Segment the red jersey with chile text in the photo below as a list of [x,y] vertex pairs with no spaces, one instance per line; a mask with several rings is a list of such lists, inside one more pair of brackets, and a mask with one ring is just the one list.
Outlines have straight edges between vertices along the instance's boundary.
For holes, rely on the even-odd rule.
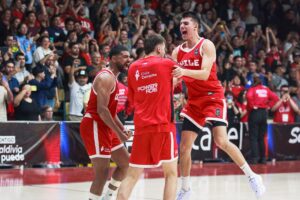
[[[212,95],[217,98],[224,98],[224,93],[223,88],[220,82],[217,77],[217,67],[215,62],[214,62],[208,79],[204,81],[205,80],[199,80],[188,77],[182,77],[185,82],[188,89],[188,98],[189,100],[193,100],[195,98]],[[184,42],[181,46],[180,44],[179,50],[177,56],[177,61],[180,65],[181,67],[192,70],[201,70],[202,66],[202,61],[201,48],[205,39],[201,38],[197,44],[191,49],[187,50],[183,48]]]

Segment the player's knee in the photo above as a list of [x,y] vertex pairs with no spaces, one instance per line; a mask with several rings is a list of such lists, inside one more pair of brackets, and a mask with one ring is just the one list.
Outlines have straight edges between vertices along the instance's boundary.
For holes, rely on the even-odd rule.
[[215,143],[219,148],[223,150],[227,148],[228,144],[228,140],[225,139],[220,137],[215,137],[214,139]]
[[182,143],[180,145],[180,155],[184,155],[188,154],[188,156],[191,152],[192,148],[193,147],[186,144]]
[[107,176],[108,178],[109,170],[109,166],[107,167],[103,166],[101,167],[97,167],[94,171],[95,175],[95,179],[98,179],[100,177]]
[[177,176],[177,167],[176,170],[168,170],[164,172],[165,179],[166,178],[178,177]]

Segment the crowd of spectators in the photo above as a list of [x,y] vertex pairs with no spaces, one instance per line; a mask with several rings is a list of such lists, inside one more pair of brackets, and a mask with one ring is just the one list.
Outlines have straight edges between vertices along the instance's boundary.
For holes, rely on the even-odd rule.
[[[245,96],[247,89],[253,84],[253,75],[258,73],[263,83],[278,94],[278,99],[285,104],[278,103],[271,109],[274,113],[279,112],[283,113],[278,122],[300,122],[300,41],[300,0],[264,0],[260,1],[248,0],[108,0],[38,0],[1,0],[0,11],[0,121],[13,120],[51,120],[45,112],[54,112],[56,120],[81,120],[84,111],[93,79],[97,71],[109,65],[109,52],[112,46],[119,44],[126,46],[130,52],[132,61],[144,56],[143,43],[149,34],[156,33],[163,35],[166,40],[167,48],[167,56],[170,56],[174,48],[182,42],[179,27],[182,12],[195,11],[201,20],[200,35],[213,41],[216,47],[217,55],[218,76],[226,91],[229,114],[228,119],[233,122],[242,121],[247,122],[247,102]],[[176,120],[181,120],[178,114],[185,101],[185,86],[176,89],[174,100],[177,115]],[[123,97],[122,104],[124,121],[128,118],[130,109],[126,109],[126,101]],[[121,74],[120,81],[126,86],[126,74]],[[286,117],[286,112],[293,112],[294,118]],[[122,92],[126,93],[123,87]]]

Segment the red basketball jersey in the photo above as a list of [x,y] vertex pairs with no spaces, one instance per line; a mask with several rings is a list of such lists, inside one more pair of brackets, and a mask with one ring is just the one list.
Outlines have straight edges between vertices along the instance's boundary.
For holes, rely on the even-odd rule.
[[134,121],[136,130],[135,134],[139,133],[139,130],[144,133],[145,131],[158,132],[170,132],[171,130],[169,126],[170,122],[173,122],[173,118],[172,114],[173,110],[173,103],[172,99],[173,95],[172,76],[172,71],[173,67],[176,63],[170,59],[153,56],[140,59],[131,64],[128,73],[128,99],[130,103],[134,108]]
[[[217,77],[217,67],[215,61],[212,67],[208,80],[199,80],[188,77],[182,77],[185,82],[188,89],[188,99],[191,100],[199,97],[212,95],[217,98],[224,98],[224,93],[223,88],[220,82]],[[184,43],[180,45],[177,57],[177,62],[184,68],[194,70],[201,70],[202,66],[202,61],[201,50],[203,43],[206,40],[202,37],[199,42],[192,49],[188,50],[184,49],[183,47]]]
[[114,76],[116,80],[115,87],[111,93],[110,96],[108,107],[109,111],[113,118],[115,117],[116,113],[117,105],[118,101],[118,97],[117,95],[118,91],[118,87],[117,80],[115,76],[111,71],[107,69],[102,69],[104,70],[99,71],[96,76],[94,80],[93,85],[90,96],[86,111],[86,114],[90,114],[93,119],[99,123],[104,125],[105,127],[106,125],[102,120],[99,115],[97,111],[97,94],[95,90],[94,89],[94,83],[97,77],[104,73],[109,73],[113,75],[111,76]]

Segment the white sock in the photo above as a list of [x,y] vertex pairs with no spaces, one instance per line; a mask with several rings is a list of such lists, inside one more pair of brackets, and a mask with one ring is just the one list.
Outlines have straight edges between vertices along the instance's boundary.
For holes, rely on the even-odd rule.
[[111,197],[116,190],[120,187],[121,183],[121,181],[118,181],[112,178],[109,184],[110,185],[114,186],[115,187],[117,188],[114,190],[112,190],[112,189],[108,187],[108,188],[104,196],[104,200],[107,198]]
[[89,200],[100,200],[101,196],[96,195],[92,193],[89,193]]
[[108,188],[104,196],[104,197],[108,197],[113,195],[113,193],[117,190],[113,190],[109,188]]
[[186,191],[189,191],[190,189],[190,176],[185,176],[187,177],[181,177],[182,183],[182,189]]
[[255,174],[250,167],[247,162],[245,164],[240,167],[246,176],[249,178],[253,177]]

